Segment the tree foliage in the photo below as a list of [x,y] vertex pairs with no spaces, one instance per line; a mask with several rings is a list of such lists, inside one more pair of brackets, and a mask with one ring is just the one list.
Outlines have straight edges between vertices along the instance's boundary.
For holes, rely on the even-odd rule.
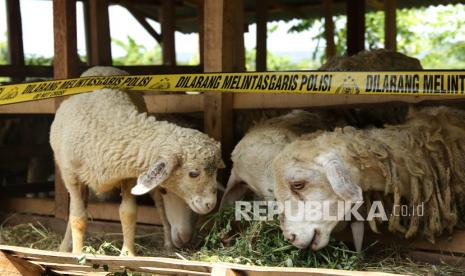
[[[465,63],[465,11],[465,5],[461,4],[423,8],[397,10],[397,50],[410,56],[418,58],[426,69],[465,69]],[[365,49],[384,48],[384,13],[380,11],[372,11],[365,14],[366,27],[365,38]],[[320,30],[311,38],[323,42],[318,44],[323,46],[314,48],[313,57],[323,63],[326,59],[324,47],[324,19],[302,20],[290,28],[288,32],[300,32],[314,28]],[[346,37],[346,16],[341,15],[332,17],[335,24],[335,42],[338,55],[343,55],[345,51]]]
[[113,65],[153,65],[162,64],[162,59],[161,50],[160,46],[156,45],[149,49],[143,45],[136,42],[132,37],[128,36],[126,42],[116,39],[112,39],[112,42],[116,45],[122,48],[126,54],[124,56],[113,58]]

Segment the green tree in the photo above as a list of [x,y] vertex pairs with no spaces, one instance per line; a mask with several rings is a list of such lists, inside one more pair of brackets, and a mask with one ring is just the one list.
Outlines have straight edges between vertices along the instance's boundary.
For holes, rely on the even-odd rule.
[[8,63],[7,52],[7,46],[5,41],[0,41],[0,64],[6,64]]
[[145,65],[162,64],[161,48],[157,45],[150,49],[148,49],[143,45],[138,43],[132,38],[128,36],[126,42],[116,39],[112,39],[112,43],[124,49],[126,54],[124,56],[113,58],[113,65]]
[[[463,32],[465,24],[465,5],[461,4],[456,5],[438,6],[425,8],[405,9],[397,9],[397,47],[400,52],[419,59],[425,69],[465,69],[465,33]],[[384,13],[380,11],[366,13],[365,17],[366,23],[366,31],[365,36],[367,49],[383,48],[384,42]],[[346,16],[341,15],[333,17],[335,24],[335,42],[338,56],[345,54],[346,34]],[[324,40],[324,35],[322,27],[324,23],[323,19],[316,19],[314,20],[302,20],[290,28],[288,32],[299,32],[313,28],[319,30],[311,39]],[[313,57],[323,63],[326,59],[324,48],[318,47],[314,49]]]

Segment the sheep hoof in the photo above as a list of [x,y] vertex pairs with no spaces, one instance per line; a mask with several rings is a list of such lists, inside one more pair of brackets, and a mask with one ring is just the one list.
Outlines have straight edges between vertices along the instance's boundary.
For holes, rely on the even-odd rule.
[[130,250],[123,248],[121,251],[120,256],[126,256],[131,257],[135,256],[134,252],[131,250]]
[[172,243],[170,242],[165,242],[164,244],[164,248],[167,250],[174,250],[174,247]]

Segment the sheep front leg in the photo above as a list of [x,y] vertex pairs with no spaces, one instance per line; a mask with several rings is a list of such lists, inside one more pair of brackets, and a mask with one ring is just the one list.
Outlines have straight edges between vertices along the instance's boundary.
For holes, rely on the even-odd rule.
[[137,206],[135,198],[131,193],[131,189],[134,184],[134,181],[124,181],[121,185],[122,202],[119,209],[119,213],[122,227],[123,235],[123,246],[121,251],[121,255],[133,256],[135,255],[134,248],[135,230],[136,226],[137,212]]
[[164,247],[169,250],[172,250],[174,247],[171,238],[171,227],[166,216],[166,214],[162,195],[160,189],[154,189],[150,194],[156,205],[156,208],[163,226],[164,236]]
[[[68,190],[70,197],[70,212],[69,219],[68,223],[71,228],[72,244],[72,253],[81,254],[83,249],[84,239],[87,223],[87,213],[85,205],[85,201],[83,197],[83,189],[85,189],[84,185],[75,181],[73,181],[74,177],[62,177]],[[65,243],[66,236],[63,242]]]

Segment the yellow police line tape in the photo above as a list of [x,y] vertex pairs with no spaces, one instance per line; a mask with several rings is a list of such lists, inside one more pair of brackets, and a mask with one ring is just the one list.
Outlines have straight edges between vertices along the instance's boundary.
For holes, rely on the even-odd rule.
[[465,96],[465,71],[419,71],[397,72],[333,72],[311,71],[289,71],[287,72],[215,73],[193,74],[147,75],[96,77],[90,77],[56,80],[0,86],[0,105],[78,94],[104,88],[115,88],[127,90],[185,92],[189,91],[210,92],[257,93],[276,93],[329,94],[390,95],[424,95]]

